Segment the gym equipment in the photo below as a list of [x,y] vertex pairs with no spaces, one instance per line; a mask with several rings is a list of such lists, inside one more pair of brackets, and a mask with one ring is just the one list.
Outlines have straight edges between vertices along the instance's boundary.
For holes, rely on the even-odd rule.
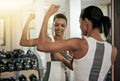
[[24,59],[22,65],[22,69],[26,70],[30,69],[29,63],[29,59]]
[[22,69],[22,65],[20,61],[19,60],[15,60],[14,65],[15,68],[13,69],[16,71],[20,71]]
[[1,60],[0,61],[0,73],[4,72],[6,69],[5,63]]
[[5,54],[7,59],[13,58],[12,52],[11,51],[7,51]]
[[[1,51],[0,49],[0,81],[29,81],[26,79],[29,79],[31,81],[41,81],[42,79],[41,75],[42,77],[43,75],[42,76],[43,69],[40,67],[42,67],[41,60],[41,58],[36,55],[39,55],[30,50],[27,50],[26,54],[23,50],[19,49],[15,49],[12,51],[7,51],[5,52],[3,48]],[[25,71],[29,71],[28,72],[32,70],[32,71],[35,70],[38,72],[37,76],[35,71],[35,74],[32,74],[28,76],[29,75],[23,74],[19,75],[19,72]],[[5,73],[8,72],[12,73],[12,78],[11,76],[9,77],[8,75],[8,78],[2,78],[1,74],[3,73],[3,74]]]
[[30,64],[29,62],[30,68],[31,69],[37,69],[38,66],[37,65],[35,61],[35,59],[30,59]]
[[19,77],[19,81],[27,81],[27,79],[25,75],[20,75]]
[[10,72],[14,71],[14,65],[12,60],[8,60],[6,63],[6,71],[10,71]]
[[30,81],[37,81],[37,79],[36,75],[32,74],[29,76]]

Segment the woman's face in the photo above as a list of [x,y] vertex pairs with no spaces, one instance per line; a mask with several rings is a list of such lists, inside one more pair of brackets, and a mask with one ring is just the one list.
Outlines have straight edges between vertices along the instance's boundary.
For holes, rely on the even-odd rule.
[[67,26],[66,20],[62,18],[56,18],[53,24],[53,28],[56,36],[60,36],[64,35],[64,32]]

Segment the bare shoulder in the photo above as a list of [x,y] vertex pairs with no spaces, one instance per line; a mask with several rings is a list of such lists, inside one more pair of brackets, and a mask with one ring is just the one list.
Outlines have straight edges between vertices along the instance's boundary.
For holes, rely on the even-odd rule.
[[87,51],[88,47],[88,43],[87,43],[86,39],[82,38],[84,39],[80,38],[75,38],[74,40],[75,44],[73,45],[76,45],[77,48],[76,49],[80,51],[78,52],[83,51],[85,51],[83,52]]
[[66,45],[67,46],[74,50],[80,50],[80,48],[82,48],[83,43],[83,39],[79,38],[69,38],[71,39],[67,39],[65,42],[64,40],[64,47]]
[[113,53],[116,57],[117,53],[117,48],[114,46],[112,46],[112,55]]
[[118,52],[117,51],[117,48],[114,46],[112,46],[114,51]]
[[84,42],[85,44],[86,40],[81,38],[73,38],[72,42],[73,40],[74,44],[75,42],[77,46],[78,45],[82,46]]
[[82,39],[78,38],[79,39],[76,39],[77,44],[81,46],[86,46],[87,44],[87,40],[83,38]]
[[78,38],[73,38],[73,40],[77,43],[83,43],[85,40],[86,39]]
[[76,45],[76,48],[74,52],[75,55],[74,58],[77,59],[84,57],[87,53],[88,49],[88,43],[86,39],[82,38],[83,39],[77,38],[75,39],[74,40],[75,44],[73,45]]
[[117,48],[114,46],[112,46],[112,55],[111,60],[112,58],[112,62],[113,64],[115,60],[117,55]]

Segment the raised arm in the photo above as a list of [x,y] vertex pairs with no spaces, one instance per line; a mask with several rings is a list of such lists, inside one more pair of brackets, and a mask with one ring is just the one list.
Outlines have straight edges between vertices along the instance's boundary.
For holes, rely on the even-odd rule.
[[[48,24],[48,21],[51,15],[53,15],[54,13],[57,12],[58,9],[59,9],[59,6],[58,5],[51,5],[51,6],[44,17],[44,20],[43,21],[42,27],[40,31],[40,35],[39,35],[39,42],[38,42],[38,47],[37,48],[38,48],[38,50],[40,50],[40,51],[46,51],[44,50],[44,46],[46,43],[50,43],[50,41],[48,42],[48,38],[47,38],[47,24]],[[45,47],[46,47],[46,46]],[[46,50],[47,51],[47,50]],[[49,51],[48,52],[49,52]]]
[[30,22],[35,18],[35,14],[30,14],[30,15],[27,20],[24,27],[21,38],[20,43],[21,46],[37,46],[38,38],[32,39],[28,39],[27,36],[28,36],[27,33],[28,35],[29,26]]
[[39,39],[38,43],[37,48],[39,51],[50,52],[57,52],[69,50],[73,51],[74,50],[80,48],[78,43],[80,43],[79,39],[80,40],[79,38],[74,39],[76,38],[71,39],[73,38],[67,40],[57,41],[54,42],[48,41],[47,32],[47,24],[50,17],[52,15],[56,12],[58,12],[56,11],[60,8],[59,7],[58,5],[52,5],[49,9],[45,16],[44,17],[44,18],[41,30],[39,37]]

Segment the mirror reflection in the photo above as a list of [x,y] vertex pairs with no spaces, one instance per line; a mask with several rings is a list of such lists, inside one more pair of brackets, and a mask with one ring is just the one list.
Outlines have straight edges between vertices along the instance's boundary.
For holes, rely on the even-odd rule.
[[[53,36],[57,33],[54,32],[58,30],[52,27],[54,27],[60,23],[53,21],[55,15],[59,13],[62,13],[67,19],[67,25],[61,20],[59,21],[63,22],[62,26],[65,27],[63,38],[65,39],[73,37],[78,37],[79,34],[81,38],[82,37],[81,32],[81,30],[79,30],[79,20],[80,10],[81,10],[90,5],[94,5],[100,8],[105,16],[109,16],[111,19],[111,0],[74,0],[76,1],[68,0],[10,0],[1,0],[0,3],[0,37],[1,53],[2,53],[0,57],[2,57],[1,63],[6,64],[6,65],[10,63],[9,69],[5,70],[4,66],[2,66],[2,72],[0,72],[0,78],[15,79],[27,79],[28,81],[34,78],[38,80],[38,79],[41,80],[46,75],[45,73],[48,65],[51,65],[49,64],[47,65],[49,59],[51,59],[51,58],[55,60],[55,58],[50,56],[45,56],[47,55],[43,52],[38,51],[35,45],[37,45],[36,44],[29,46],[29,45],[34,43],[30,41],[27,41],[27,39],[38,40],[39,35],[43,20],[44,17],[47,11],[51,4],[57,4],[61,6],[60,10],[58,10],[58,12],[49,19],[48,26],[48,34],[49,36]],[[74,77],[73,71],[61,65],[60,67],[64,67],[64,74],[66,79],[60,81],[73,81]],[[26,39],[25,39],[28,45],[24,46],[20,45],[20,43],[23,31],[26,24],[26,22],[29,27],[25,30],[26,32],[27,33],[22,36],[26,36]],[[100,35],[106,40],[108,40],[108,42],[111,42],[111,31],[109,35],[109,38],[105,38],[104,35]],[[110,70],[108,77],[105,81],[111,81],[112,76]],[[35,17],[29,21],[28,19],[32,13],[33,15],[34,13]],[[13,72],[14,68],[14,64],[17,64],[17,69],[14,70],[17,72]],[[5,20],[1,18],[1,17],[5,17]],[[5,55],[6,52],[9,55]],[[13,60],[17,58],[19,60]],[[14,74],[17,74],[17,76],[14,76]],[[20,55],[16,54],[19,53],[20,53]],[[75,28],[72,27],[76,27],[76,31]],[[75,23],[75,24],[73,23],[74,21]],[[11,54],[12,52],[13,54],[13,55]],[[24,68],[21,67],[24,66]],[[53,68],[52,71],[54,71]],[[6,30],[5,28],[6,25]],[[66,51],[65,54],[67,53]],[[4,58],[7,57],[6,59]],[[10,59],[12,60],[7,60]],[[7,72],[10,71],[9,73]],[[28,24],[27,22],[28,20]],[[77,28],[78,26],[78,30]],[[37,71],[36,69],[37,67]]]

